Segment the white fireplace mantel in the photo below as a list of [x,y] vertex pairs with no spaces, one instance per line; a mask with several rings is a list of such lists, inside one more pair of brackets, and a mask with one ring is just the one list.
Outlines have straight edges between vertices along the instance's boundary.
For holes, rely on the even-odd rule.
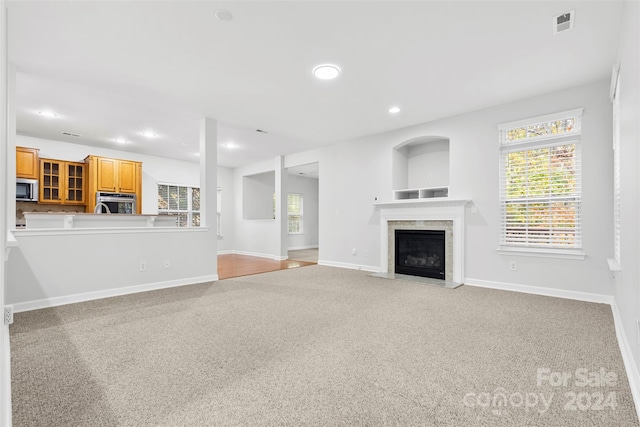
[[375,207],[386,208],[392,208],[409,207],[413,208],[422,207],[449,207],[464,206],[472,201],[468,199],[460,199],[438,198],[432,198],[428,199],[412,199],[396,200],[388,202],[377,202],[373,204]]
[[380,209],[380,272],[389,273],[388,261],[389,257],[389,221],[453,221],[453,282],[463,283],[464,277],[464,249],[465,207],[471,200],[462,199],[436,198],[427,200],[407,200],[378,203],[374,205]]

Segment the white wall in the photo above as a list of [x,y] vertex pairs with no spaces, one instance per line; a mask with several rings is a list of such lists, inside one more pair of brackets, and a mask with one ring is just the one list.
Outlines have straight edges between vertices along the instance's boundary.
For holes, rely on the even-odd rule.
[[[640,368],[640,346],[636,337],[636,319],[640,317],[640,248],[640,172],[640,130],[639,126],[640,116],[640,34],[638,29],[640,20],[640,4],[636,2],[627,2],[622,27],[619,56],[620,75],[621,130],[620,139],[621,161],[620,167],[621,173],[621,263],[622,271],[614,281],[614,291],[615,299],[622,322],[623,329],[637,369]],[[609,203],[608,209],[613,209]]]
[[234,236],[235,206],[234,200],[236,196],[236,192],[233,185],[233,170],[225,167],[218,167],[218,171],[217,175],[218,181],[218,186],[222,191],[221,218],[222,236],[218,238],[218,252],[228,252],[234,250]]
[[266,220],[273,219],[273,196],[275,192],[276,185],[275,172],[270,171],[253,175],[243,176],[242,181],[242,218],[246,220]]
[[[31,235],[27,232],[18,232],[19,251],[16,247],[10,253],[7,272],[7,302],[13,304],[31,304],[35,301],[45,300],[66,302],[68,298],[78,294],[97,293],[118,289],[155,284],[175,284],[195,283],[214,280],[217,273],[216,263],[212,264],[207,233],[202,230],[187,231],[175,230],[144,232],[108,231],[104,233],[74,234],[69,231],[50,235],[42,234]],[[139,261],[147,261],[147,271],[139,272]],[[170,260],[171,267],[166,270],[163,266],[163,260]]]
[[391,154],[392,156],[392,186],[393,190],[409,189],[408,178],[408,147],[403,147],[396,150],[392,150]]
[[243,177],[274,171],[274,161],[266,161],[241,168],[237,168],[233,170],[234,191],[236,196],[234,202],[235,213],[234,230],[234,251],[241,253],[267,257],[279,257],[280,249],[279,244],[280,240],[279,236],[280,230],[274,219],[244,219],[243,208],[244,191],[243,184]]
[[408,188],[418,188],[448,186],[449,182],[449,140],[441,140],[408,146]]
[[288,250],[312,248],[318,246],[318,210],[319,208],[318,179],[298,176],[299,175],[289,175],[287,182],[287,193],[297,193],[303,195],[303,233],[299,234],[288,234]]
[[[379,268],[379,211],[372,205],[375,195],[383,201],[391,201],[392,187],[401,180],[393,171],[393,165],[399,163],[394,148],[407,141],[426,136],[445,135],[450,138],[449,151],[449,194],[451,198],[472,199],[478,210],[474,215],[467,207],[465,266],[466,282],[516,284],[598,294],[612,295],[611,278],[606,261],[612,251],[612,214],[611,210],[612,160],[611,146],[612,114],[608,98],[609,80],[563,90],[508,104],[326,147],[304,155],[295,155],[307,162],[320,161],[320,212],[319,259],[329,264],[374,269]],[[498,154],[498,124],[572,109],[584,107],[582,142],[583,172],[583,248],[587,255],[586,260],[577,260],[501,255],[496,252],[499,243]],[[517,272],[509,269],[509,261],[517,261]],[[357,255],[352,255],[352,249],[356,249]]]

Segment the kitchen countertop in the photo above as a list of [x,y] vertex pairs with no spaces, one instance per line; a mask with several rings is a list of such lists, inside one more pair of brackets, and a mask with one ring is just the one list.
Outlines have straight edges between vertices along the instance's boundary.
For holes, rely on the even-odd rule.
[[26,212],[24,214],[26,222],[25,230],[44,229],[68,229],[91,228],[137,228],[160,227],[177,227],[177,216],[146,214],[100,214],[86,213]]

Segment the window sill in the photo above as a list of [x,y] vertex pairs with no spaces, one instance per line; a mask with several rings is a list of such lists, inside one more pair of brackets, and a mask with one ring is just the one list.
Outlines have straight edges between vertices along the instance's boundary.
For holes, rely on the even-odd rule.
[[579,249],[552,249],[532,248],[518,247],[500,246],[497,250],[498,253],[505,255],[511,255],[524,256],[550,258],[567,259],[583,260],[586,258],[586,254]]
[[302,235],[305,233],[303,232],[290,232],[287,234],[292,235]]
[[613,273],[620,272],[621,272],[621,267],[618,262],[614,259],[608,258],[607,260],[610,271],[615,272]]

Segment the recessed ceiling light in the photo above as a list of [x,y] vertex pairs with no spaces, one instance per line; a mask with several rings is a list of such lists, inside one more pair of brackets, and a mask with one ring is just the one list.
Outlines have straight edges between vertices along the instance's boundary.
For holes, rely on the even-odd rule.
[[37,113],[44,117],[53,118],[57,118],[58,116],[59,115],[51,111],[40,111]]
[[314,68],[313,73],[317,78],[324,80],[330,80],[336,78],[340,74],[340,70],[337,66],[330,64],[322,64]]
[[230,142],[222,144],[222,147],[229,149],[233,149],[238,148],[238,145],[232,142]]
[[232,20],[233,19],[233,15],[227,10],[223,9],[219,9],[214,12],[214,14],[218,20],[225,21],[227,22]]
[[396,114],[400,112],[400,108],[396,106],[391,107],[388,111],[392,114]]
[[156,134],[150,131],[144,131],[140,133],[141,135],[146,137],[149,138],[153,138],[157,136]]
[[125,139],[121,138],[115,138],[113,141],[117,143],[124,144],[128,142]]

